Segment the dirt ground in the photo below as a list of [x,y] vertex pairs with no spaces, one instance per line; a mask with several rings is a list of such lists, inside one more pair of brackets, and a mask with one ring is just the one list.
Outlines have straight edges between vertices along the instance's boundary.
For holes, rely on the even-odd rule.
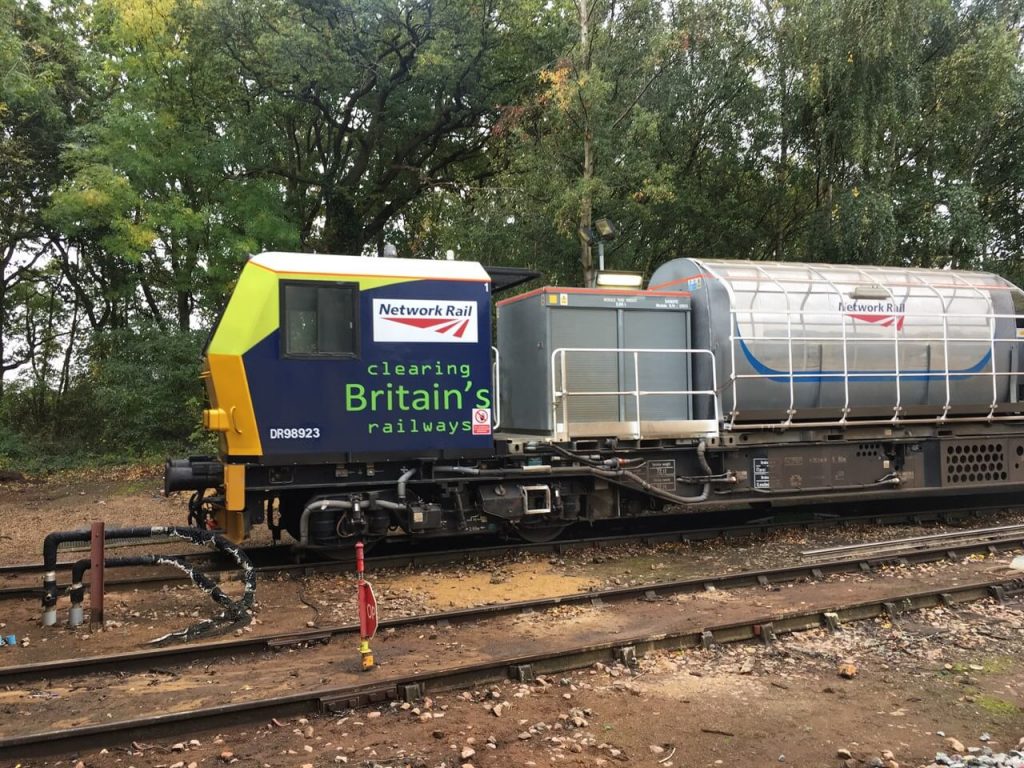
[[[242,766],[543,766],[729,766],[752,763],[803,766],[925,766],[955,746],[976,750],[976,758],[1016,748],[1024,732],[1024,607],[1019,600],[1002,606],[983,602],[954,610],[936,609],[903,617],[894,624],[880,620],[845,626],[837,635],[818,630],[786,637],[769,647],[754,644],[650,654],[633,670],[604,664],[527,685],[508,683],[479,690],[443,693],[419,705],[386,706],[329,717],[292,718],[222,733],[187,733],[153,744],[109,745],[108,750],[42,759],[0,761],[0,765],[194,768],[232,764]],[[384,616],[592,589],[767,564],[819,543],[830,534],[792,532],[767,542],[624,549],[608,553],[516,558],[499,562],[379,574],[376,583]],[[471,626],[389,633],[376,641],[381,674],[389,675],[404,660],[425,668],[446,658],[460,660],[491,647],[552,644],[582,632],[637,631],[628,621],[642,621],[642,629],[702,622],[814,601],[810,584],[688,597],[628,615],[615,610],[563,608],[538,617],[514,617],[483,632]],[[100,514],[108,525],[184,523],[184,500],[162,499],[159,478],[142,474],[135,477],[68,478],[44,484],[0,488],[0,562],[37,562],[42,532],[84,526]],[[268,654],[172,677],[152,671],[140,676],[103,675],[81,685],[100,705],[99,716],[130,711],[163,695],[171,710],[225,691],[236,699],[345,681],[358,658],[343,642],[281,655]],[[0,650],[0,665],[139,647],[156,635],[210,613],[210,607],[190,588],[108,595],[108,627],[101,632],[38,627],[38,605],[7,606],[1,621],[31,643]],[[257,632],[352,621],[351,577],[322,575],[260,582]],[[56,680],[40,690],[0,689],[0,733],[31,732],[74,686]],[[1009,555],[890,572],[878,582],[893,586],[1005,569]],[[844,590],[872,590],[876,581],[860,576],[837,579]],[[857,671],[850,680],[837,674],[844,661]],[[877,536],[913,535],[904,530]]]
[[177,494],[169,498],[162,496],[162,477],[155,468],[97,470],[63,473],[47,481],[0,483],[0,564],[38,563],[42,561],[43,536],[52,531],[88,529],[93,521],[104,521],[109,528],[156,525],[187,525],[187,495]]

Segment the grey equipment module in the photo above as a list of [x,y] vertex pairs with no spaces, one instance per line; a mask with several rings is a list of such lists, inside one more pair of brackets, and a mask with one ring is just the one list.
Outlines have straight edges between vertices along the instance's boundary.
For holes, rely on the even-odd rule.
[[[501,431],[505,433],[535,435],[558,441],[595,437],[634,440],[713,436],[718,434],[717,401],[712,384],[696,389],[691,373],[699,358],[714,377],[713,355],[706,350],[690,349],[690,298],[677,292],[664,292],[544,288],[498,303],[498,347]],[[694,418],[695,404],[704,400],[703,417]]]

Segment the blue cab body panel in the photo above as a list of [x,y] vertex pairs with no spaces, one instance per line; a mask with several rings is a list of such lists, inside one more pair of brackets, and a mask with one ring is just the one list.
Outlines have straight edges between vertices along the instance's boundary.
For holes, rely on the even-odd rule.
[[280,326],[243,355],[265,459],[331,461],[355,455],[384,454],[391,456],[493,452],[490,294],[487,282],[428,280],[413,280],[358,291],[358,354],[345,358],[290,357],[283,353],[285,331]]

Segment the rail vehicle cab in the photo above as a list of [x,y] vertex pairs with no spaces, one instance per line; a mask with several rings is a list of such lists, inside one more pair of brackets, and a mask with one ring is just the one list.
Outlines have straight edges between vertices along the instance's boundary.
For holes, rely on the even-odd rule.
[[[329,464],[341,473],[348,463],[412,458],[492,455],[491,277],[479,263],[268,252],[250,258],[208,343],[204,374],[210,407],[203,413],[204,427],[219,433],[227,518],[217,522],[236,539],[243,535],[241,513],[246,507],[246,463],[266,466],[267,482],[291,485],[318,481],[295,476],[301,466]],[[181,473],[204,473],[202,463],[178,464]]]

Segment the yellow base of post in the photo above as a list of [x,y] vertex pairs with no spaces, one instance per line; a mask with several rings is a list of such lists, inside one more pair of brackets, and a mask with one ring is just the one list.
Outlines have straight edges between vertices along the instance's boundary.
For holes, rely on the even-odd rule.
[[360,644],[360,651],[363,671],[370,671],[374,666],[374,660],[372,652],[370,648],[368,640],[362,640]]

